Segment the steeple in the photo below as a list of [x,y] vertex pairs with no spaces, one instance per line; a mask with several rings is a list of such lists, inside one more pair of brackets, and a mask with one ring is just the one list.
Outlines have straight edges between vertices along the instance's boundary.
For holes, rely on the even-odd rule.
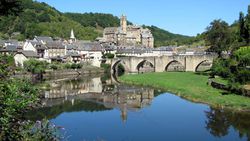
[[70,39],[75,40],[74,32],[73,29],[71,30]]
[[76,41],[76,38],[75,38],[73,29],[72,29],[70,34],[70,38],[69,43],[72,43]]

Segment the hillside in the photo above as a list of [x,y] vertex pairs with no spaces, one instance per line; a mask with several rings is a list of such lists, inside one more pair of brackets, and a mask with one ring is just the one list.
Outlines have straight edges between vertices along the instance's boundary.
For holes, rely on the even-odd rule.
[[91,27],[84,27],[79,23],[75,21],[68,18],[62,13],[50,6],[45,3],[41,3],[30,0],[22,0],[23,12],[20,13],[19,16],[1,16],[0,19],[1,20],[0,25],[0,37],[7,38],[13,34],[11,33],[18,32],[22,33],[15,37],[16,39],[22,40],[26,38],[32,38],[36,35],[40,35],[56,37],[68,38],[71,29],[73,28],[78,39],[93,40],[99,35],[95,28]]
[[190,44],[193,42],[194,37],[186,36],[178,34],[174,34],[170,32],[163,29],[159,28],[155,26],[145,26],[145,27],[150,29],[151,30],[153,35],[155,39],[155,46],[173,45],[177,45]]
[[[68,38],[71,29],[74,29],[76,37],[83,40],[93,40],[97,37],[102,35],[102,30],[106,27],[119,26],[119,18],[111,14],[93,13],[86,13],[82,14],[78,13],[62,13],[54,8],[43,2],[42,3],[30,0],[22,0],[23,10],[18,16],[0,16],[0,38],[6,39],[10,37],[15,39],[22,40],[28,38],[32,39],[36,35],[57,37]],[[185,44],[192,42],[192,37],[185,36],[168,32],[155,26],[144,26],[151,30],[154,36],[155,40],[155,46],[169,45],[178,44],[178,45]],[[20,34],[16,34],[16,32],[20,32]],[[132,24],[131,21],[127,23]]]

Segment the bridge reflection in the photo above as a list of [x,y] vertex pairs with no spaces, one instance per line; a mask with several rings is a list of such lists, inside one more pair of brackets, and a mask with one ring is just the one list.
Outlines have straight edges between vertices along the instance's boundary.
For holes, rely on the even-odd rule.
[[29,119],[41,119],[45,117],[50,119],[55,117],[64,112],[86,111],[90,112],[108,110],[116,108],[121,111],[121,119],[126,122],[127,116],[127,111],[137,111],[142,108],[146,107],[150,105],[155,95],[154,89],[148,88],[141,88],[130,86],[123,85],[119,84],[114,85],[110,79],[98,77],[85,77],[83,78],[76,78],[71,80],[59,81],[54,81],[50,82],[50,89],[43,92],[45,98],[42,101],[43,108],[36,110],[37,116],[32,114],[28,115]]

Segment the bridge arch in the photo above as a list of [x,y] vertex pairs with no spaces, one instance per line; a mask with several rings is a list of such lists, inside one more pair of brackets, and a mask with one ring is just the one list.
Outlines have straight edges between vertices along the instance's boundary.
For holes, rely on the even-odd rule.
[[176,60],[174,60],[170,61],[167,65],[166,64],[165,71],[185,71],[185,66],[180,62]]
[[145,59],[144,59],[138,63],[136,67],[136,70],[139,72],[137,73],[142,72],[154,72],[154,66],[152,62]]
[[118,60],[113,63],[112,62],[111,69],[111,73],[116,73],[117,71],[117,69],[118,65],[122,65],[124,67],[124,71],[126,72],[130,71],[129,70],[126,63],[124,63],[126,62],[120,59]]
[[208,60],[204,60],[200,62],[195,66],[195,72],[197,72],[206,71],[210,69],[212,65],[212,62]]

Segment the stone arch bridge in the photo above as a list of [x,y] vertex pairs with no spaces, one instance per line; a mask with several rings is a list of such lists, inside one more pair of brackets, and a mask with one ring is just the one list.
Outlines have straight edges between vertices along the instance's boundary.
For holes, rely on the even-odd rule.
[[111,65],[111,73],[114,74],[117,70],[119,64],[120,64],[124,67],[125,71],[125,73],[129,73],[148,72],[154,72],[175,71],[187,71],[196,72],[200,66],[206,64],[207,68],[211,68],[213,60],[218,56],[211,54],[207,54],[205,55],[178,55],[170,56],[150,57],[128,57],[116,58],[112,60]]

